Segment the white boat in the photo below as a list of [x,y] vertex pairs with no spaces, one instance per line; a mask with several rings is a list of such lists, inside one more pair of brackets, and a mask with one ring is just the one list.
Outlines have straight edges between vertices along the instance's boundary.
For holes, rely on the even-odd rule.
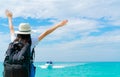
[[46,62],[46,64],[37,66],[43,69],[47,69],[58,68],[64,68],[66,66],[58,65],[53,65],[53,63],[51,62]]
[[53,68],[53,64],[50,60],[50,62],[46,62],[46,64],[39,66],[42,68],[48,69],[52,69]]

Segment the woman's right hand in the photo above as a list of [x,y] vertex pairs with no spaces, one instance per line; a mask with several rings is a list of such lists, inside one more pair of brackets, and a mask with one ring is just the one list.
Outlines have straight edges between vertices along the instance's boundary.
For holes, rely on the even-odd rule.
[[11,19],[13,14],[11,13],[13,12],[11,12],[8,10],[6,10],[5,13],[8,18],[10,17]]

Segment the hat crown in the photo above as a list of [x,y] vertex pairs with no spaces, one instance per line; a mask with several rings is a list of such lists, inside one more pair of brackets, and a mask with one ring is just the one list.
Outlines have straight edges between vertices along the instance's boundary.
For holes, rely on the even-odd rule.
[[19,26],[18,31],[15,31],[16,34],[30,34],[34,32],[32,31],[30,26],[29,23],[21,23]]
[[31,31],[31,27],[30,27],[29,23],[21,23],[19,26],[19,31],[24,32],[30,32]]

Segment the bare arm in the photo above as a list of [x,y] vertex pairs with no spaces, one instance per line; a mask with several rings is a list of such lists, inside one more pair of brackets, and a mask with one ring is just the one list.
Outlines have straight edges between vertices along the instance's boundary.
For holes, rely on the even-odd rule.
[[10,32],[11,35],[14,35],[14,28],[12,22],[12,12],[11,12],[8,10],[5,11],[7,18],[8,16],[8,20]]
[[68,21],[69,20],[64,20],[62,21],[58,24],[50,28],[44,32],[38,37],[39,41],[41,40],[46,36],[58,28],[64,26]]

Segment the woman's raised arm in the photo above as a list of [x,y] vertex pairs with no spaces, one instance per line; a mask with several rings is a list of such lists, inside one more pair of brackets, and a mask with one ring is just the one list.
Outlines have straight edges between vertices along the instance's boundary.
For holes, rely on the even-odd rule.
[[68,21],[69,20],[64,20],[62,21],[58,24],[50,28],[44,32],[38,37],[39,41],[41,40],[46,36],[51,33],[58,28],[64,26]]
[[10,32],[11,35],[14,35],[14,29],[12,21],[12,16],[13,16],[12,12],[11,12],[8,10],[6,10],[5,13],[8,18],[8,20]]

